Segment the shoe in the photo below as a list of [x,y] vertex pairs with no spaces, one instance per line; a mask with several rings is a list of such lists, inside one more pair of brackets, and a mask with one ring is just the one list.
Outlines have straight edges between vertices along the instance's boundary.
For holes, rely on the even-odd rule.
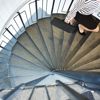
[[84,32],[80,33],[82,32],[79,31],[79,27],[77,27],[78,30],[77,30],[80,35],[86,35],[86,33]]
[[80,31],[79,33],[80,35],[84,35],[85,37],[86,33],[85,32],[81,33]]

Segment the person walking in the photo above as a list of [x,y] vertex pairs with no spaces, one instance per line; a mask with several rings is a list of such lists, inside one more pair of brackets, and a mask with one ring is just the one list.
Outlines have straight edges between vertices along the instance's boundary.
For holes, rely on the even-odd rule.
[[99,9],[100,5],[100,0],[77,0],[77,1],[74,6],[72,10],[69,12],[64,21],[67,23],[70,23],[72,25],[78,25],[79,33],[82,35],[84,35],[89,32],[97,32],[99,31],[99,27],[98,25],[100,21],[100,20],[95,17],[92,15],[95,11]]

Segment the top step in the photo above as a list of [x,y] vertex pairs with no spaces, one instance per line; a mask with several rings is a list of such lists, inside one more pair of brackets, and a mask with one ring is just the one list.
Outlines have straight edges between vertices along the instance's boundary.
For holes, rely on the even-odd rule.
[[51,22],[51,24],[52,24],[57,27],[67,32],[71,33],[75,33],[77,30],[77,26],[73,26],[69,24],[68,24],[62,20],[55,17]]

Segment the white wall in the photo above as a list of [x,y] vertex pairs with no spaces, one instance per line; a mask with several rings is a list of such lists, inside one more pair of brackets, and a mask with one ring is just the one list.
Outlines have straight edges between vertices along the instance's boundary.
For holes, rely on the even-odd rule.
[[2,28],[5,24],[10,18],[11,16],[18,8],[19,7],[26,2],[30,0],[0,0],[0,33],[2,29]]

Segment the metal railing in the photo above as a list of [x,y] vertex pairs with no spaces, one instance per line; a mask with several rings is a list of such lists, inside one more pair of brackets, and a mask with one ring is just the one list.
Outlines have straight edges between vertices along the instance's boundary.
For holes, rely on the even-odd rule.
[[[0,43],[3,41],[8,42],[6,43],[12,42],[14,41],[12,41],[14,37],[18,38],[20,35],[21,34],[26,30],[24,29],[35,23],[39,20],[38,19],[46,18],[47,17],[52,17],[50,16],[54,13],[60,13],[64,14],[68,13],[71,6],[74,0],[34,0],[32,1],[32,0],[30,1],[15,13],[15,15],[10,21],[9,19],[9,23],[6,26],[4,31],[3,29],[3,31]],[[10,33],[8,31],[9,29]],[[3,39],[6,38],[5,40]]]

